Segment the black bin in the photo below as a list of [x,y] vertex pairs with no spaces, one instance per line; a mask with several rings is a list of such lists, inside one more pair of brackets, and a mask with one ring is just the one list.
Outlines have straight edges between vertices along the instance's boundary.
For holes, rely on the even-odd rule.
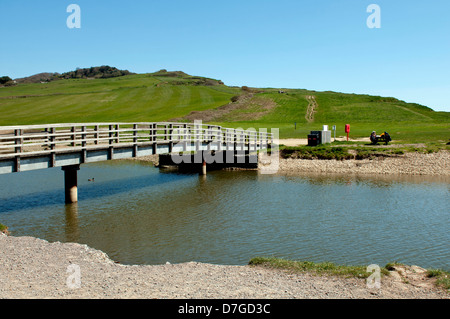
[[317,146],[319,143],[319,136],[315,134],[309,134],[308,137],[308,146]]
[[318,141],[317,145],[322,144],[322,131],[310,131],[310,135],[311,134],[317,135],[317,141]]

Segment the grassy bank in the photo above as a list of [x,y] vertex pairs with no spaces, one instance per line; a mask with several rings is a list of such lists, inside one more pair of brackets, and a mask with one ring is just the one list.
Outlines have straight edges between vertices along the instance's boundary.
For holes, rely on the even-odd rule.
[[450,291],[450,273],[440,269],[429,269],[427,272],[427,276],[430,278],[436,278],[436,285],[437,285],[446,289]]
[[[326,262],[322,263],[317,263],[306,261],[295,261],[272,257],[255,257],[249,261],[249,265],[257,266],[261,266],[292,271],[295,272],[306,272],[319,275],[333,275],[349,277],[365,278],[369,277],[371,273],[367,272],[367,266],[353,266],[337,265],[333,263]],[[382,275],[388,275],[389,271],[384,267],[380,269]]]
[[[296,273],[305,272],[316,275],[326,275],[350,277],[361,278],[367,278],[372,274],[367,271],[367,266],[359,266],[337,265],[333,263],[326,262],[322,263],[317,263],[306,261],[295,261],[272,257],[255,257],[249,261],[249,265],[255,266],[259,266],[290,271]],[[435,278],[435,285],[450,291],[450,272],[439,269],[430,269],[426,271],[426,278]],[[408,266],[396,262],[388,263],[388,264],[380,269],[381,276],[390,276],[390,271],[394,271],[398,268]]]
[[282,158],[305,159],[334,159],[339,160],[352,159],[356,156],[350,154],[348,148],[342,147],[319,146],[315,147],[304,146],[292,147],[280,146],[280,155]]
[[306,159],[330,159],[341,160],[354,159],[358,160],[367,159],[373,159],[377,157],[393,157],[402,155],[409,152],[416,152],[425,154],[438,152],[442,150],[446,150],[450,151],[450,146],[443,143],[437,143],[433,142],[427,143],[423,143],[419,146],[413,145],[391,145],[391,147],[373,146],[364,142],[333,142],[333,143],[321,145],[313,147],[309,146],[280,146],[280,154],[281,158]]

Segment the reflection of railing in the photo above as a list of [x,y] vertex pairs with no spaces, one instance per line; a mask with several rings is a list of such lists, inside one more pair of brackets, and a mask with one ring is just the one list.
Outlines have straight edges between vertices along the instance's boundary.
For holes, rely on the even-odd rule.
[[236,144],[247,145],[249,149],[260,149],[272,144],[273,137],[272,133],[250,130],[234,129],[199,123],[181,123],[155,122],[153,123],[96,123],[74,124],[54,124],[19,126],[6,126],[0,127],[0,159],[7,158],[25,156],[42,155],[74,151],[80,151],[99,148],[108,148],[112,149],[116,147],[131,146],[137,150],[139,145],[158,144],[169,144],[169,153],[175,143],[216,143],[220,145]]

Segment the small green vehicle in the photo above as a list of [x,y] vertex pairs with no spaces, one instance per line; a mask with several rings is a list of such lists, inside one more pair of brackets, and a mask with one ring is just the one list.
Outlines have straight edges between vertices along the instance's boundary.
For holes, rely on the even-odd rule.
[[376,135],[376,133],[377,132],[373,131],[370,136],[370,142],[371,140],[372,144],[376,144],[384,142],[386,146],[391,140],[392,140],[390,136],[387,132],[385,132],[380,135]]

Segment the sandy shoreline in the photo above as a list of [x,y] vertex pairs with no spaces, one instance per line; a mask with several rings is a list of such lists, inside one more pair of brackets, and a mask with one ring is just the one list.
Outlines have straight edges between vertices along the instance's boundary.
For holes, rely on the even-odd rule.
[[[122,265],[110,260],[106,254],[87,246],[74,243],[52,243],[32,237],[16,237],[0,234],[0,298],[48,298],[53,299],[74,298],[105,299],[115,298],[126,299],[131,298],[142,299],[162,298],[169,299],[189,299],[193,298],[212,299],[292,299],[296,298],[307,299],[349,299],[400,299],[404,298],[449,299],[450,294],[442,289],[435,287],[432,279],[426,278],[421,268],[414,267],[392,271],[390,276],[381,278],[381,288],[368,288],[365,279],[335,277],[331,276],[315,276],[307,273],[295,274],[285,271],[252,266],[231,266],[207,264],[194,262],[178,264],[152,265]],[[80,281],[73,280],[76,272],[75,268],[79,270]]]

